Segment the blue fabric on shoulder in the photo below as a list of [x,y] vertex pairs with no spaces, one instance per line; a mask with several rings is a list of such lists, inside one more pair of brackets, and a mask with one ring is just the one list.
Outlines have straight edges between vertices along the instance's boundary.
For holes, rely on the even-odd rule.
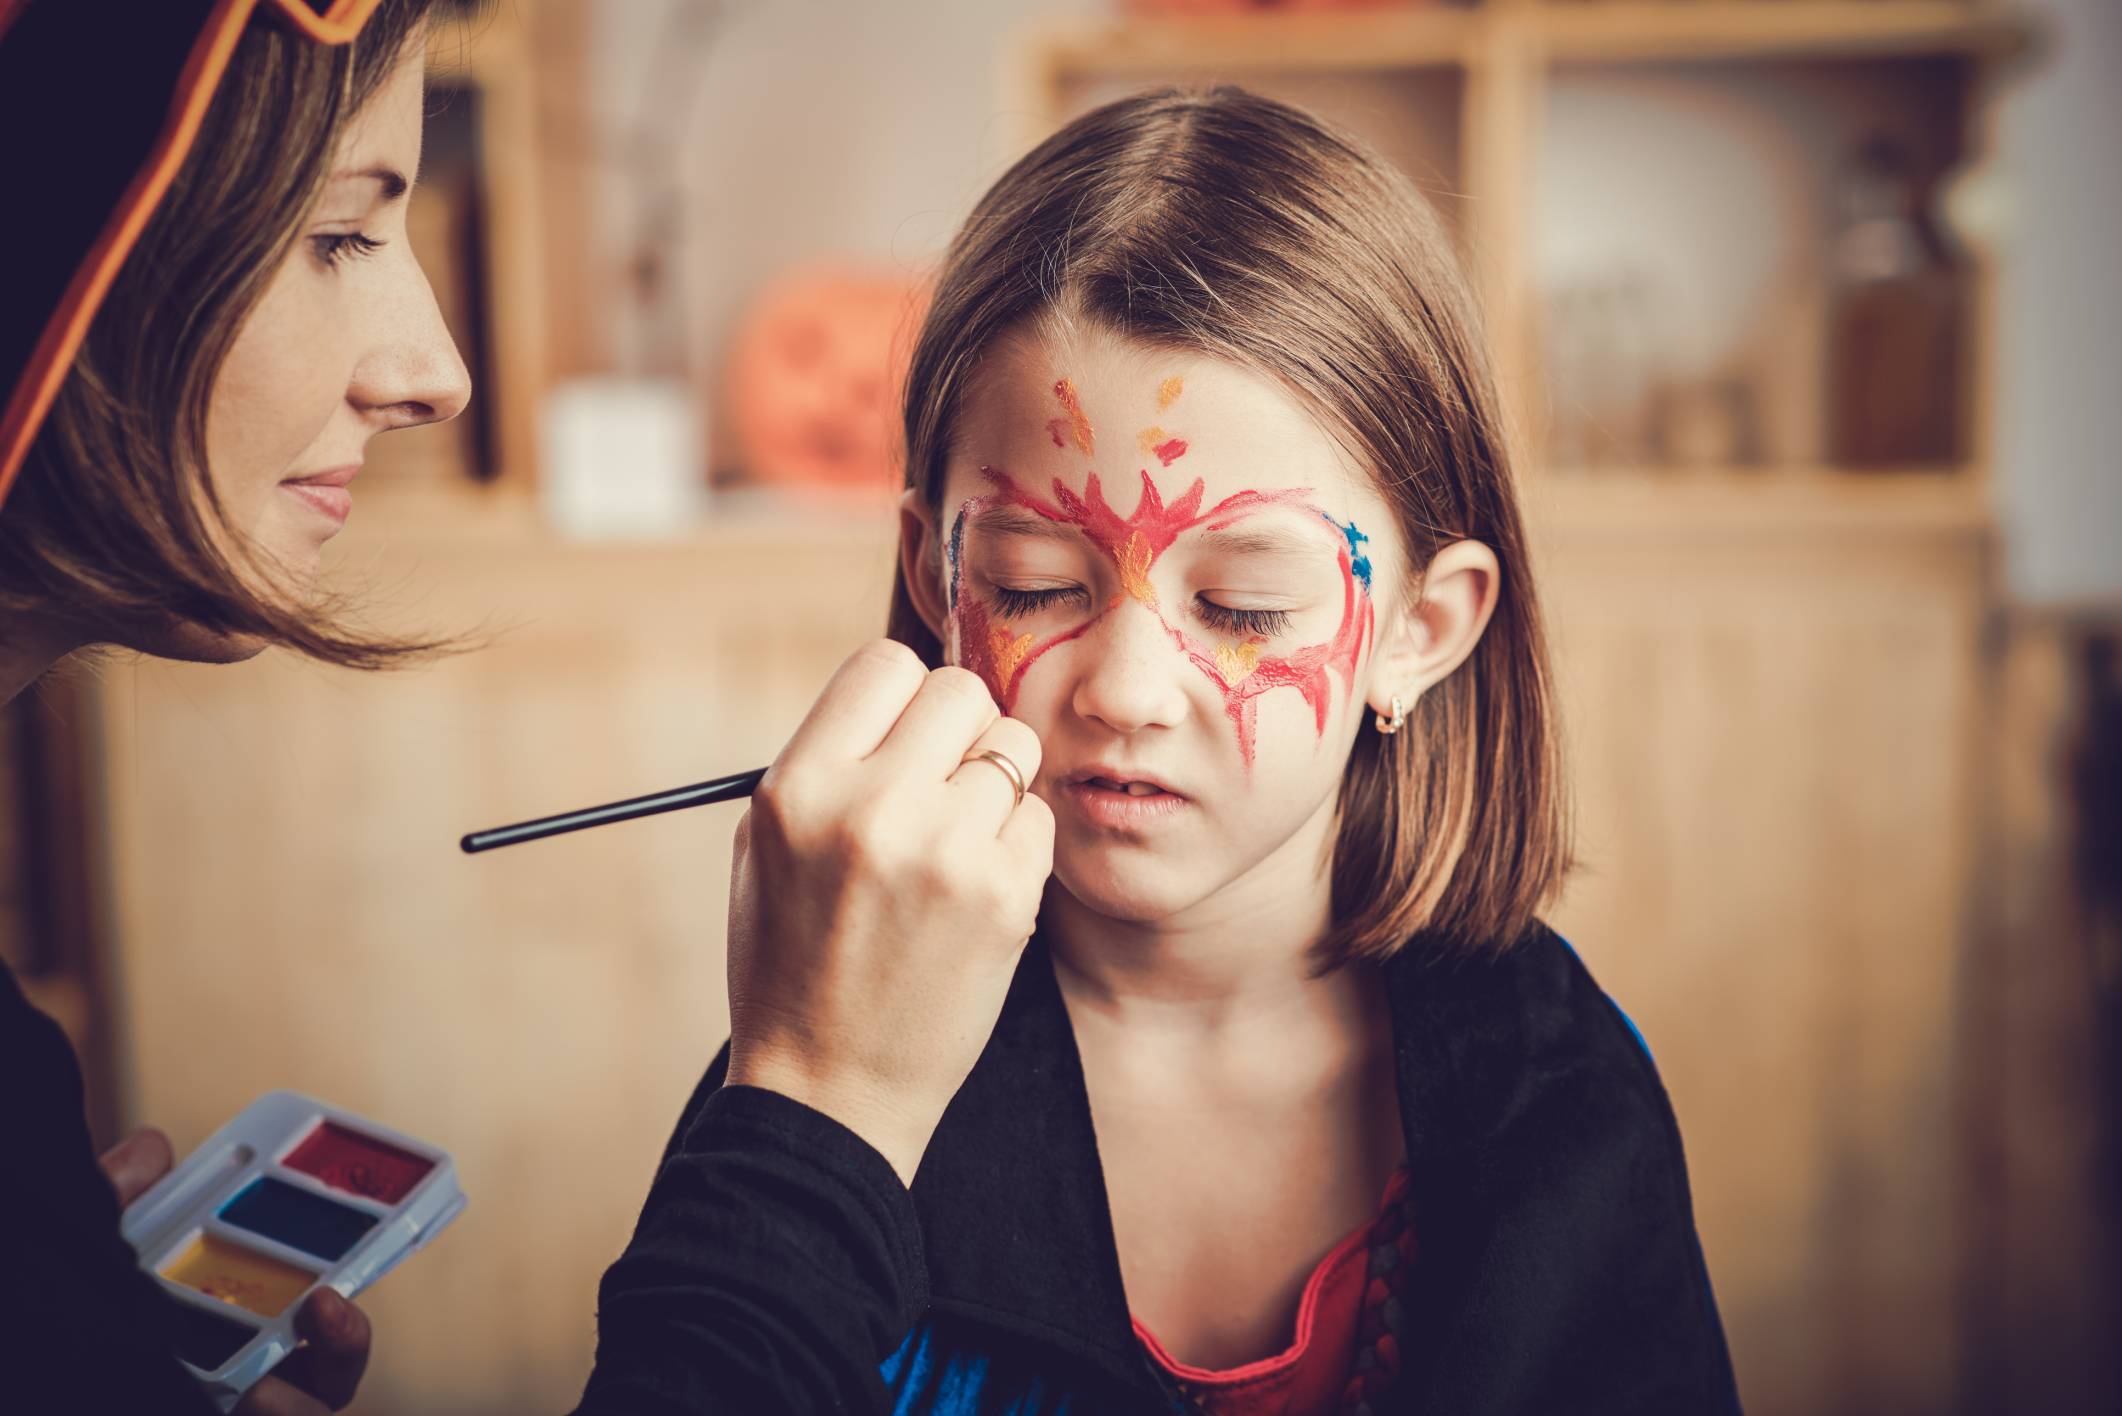
[[891,1416],[1121,1416],[1122,1410],[1072,1388],[1054,1374],[1032,1371],[1001,1348],[991,1350],[972,1333],[942,1334],[933,1319],[919,1322],[898,1351],[880,1363],[879,1370],[892,1399]]

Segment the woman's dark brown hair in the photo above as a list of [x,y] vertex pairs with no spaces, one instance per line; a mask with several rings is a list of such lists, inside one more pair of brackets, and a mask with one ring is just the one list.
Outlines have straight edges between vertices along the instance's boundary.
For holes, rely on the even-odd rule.
[[[1502,565],[1500,603],[1468,663],[1422,696],[1399,735],[1361,731],[1343,777],[1331,877],[1332,923],[1317,952],[1323,965],[1385,957],[1410,944],[1437,956],[1500,951],[1516,940],[1568,869],[1568,829],[1548,661],[1493,383],[1469,293],[1438,219],[1410,182],[1368,146],[1298,110],[1228,86],[1204,93],[1163,90],[1109,104],[1072,122],[1011,169],[980,201],[950,250],[913,356],[906,390],[907,485],[938,510],[959,414],[986,352],[1009,334],[1055,314],[1154,347],[1205,355],[1271,378],[1290,390],[1372,476],[1394,513],[1417,575],[1446,543],[1468,538],[1488,544]],[[916,611],[902,576],[895,587],[888,633],[937,666],[944,650]]]
[[434,645],[358,635],[337,625],[330,603],[291,604],[259,588],[271,579],[223,524],[206,474],[205,435],[210,394],[231,345],[297,238],[328,174],[344,128],[382,84],[439,0],[384,0],[358,36],[347,45],[320,45],[262,14],[246,28],[186,160],[103,301],[0,516],[0,608],[56,618],[99,638],[187,622],[217,636],[253,636],[344,666],[379,667]]

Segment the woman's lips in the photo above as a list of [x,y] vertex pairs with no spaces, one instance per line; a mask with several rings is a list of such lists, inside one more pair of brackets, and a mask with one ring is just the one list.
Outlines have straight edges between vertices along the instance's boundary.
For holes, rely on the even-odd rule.
[[1150,779],[1118,773],[1087,773],[1072,777],[1062,789],[1066,800],[1091,824],[1115,829],[1138,830],[1176,814],[1188,805],[1188,799]]
[[347,485],[362,471],[359,463],[301,477],[284,480],[280,485],[337,524],[343,525],[350,513],[352,501]]

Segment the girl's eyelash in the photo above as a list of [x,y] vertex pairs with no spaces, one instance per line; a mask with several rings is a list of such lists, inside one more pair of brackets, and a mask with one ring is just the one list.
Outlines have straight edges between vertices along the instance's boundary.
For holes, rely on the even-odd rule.
[[1286,610],[1251,610],[1230,608],[1197,596],[1195,604],[1196,615],[1204,625],[1225,635],[1277,637],[1287,632],[1291,616]]
[[996,614],[1005,619],[1028,617],[1070,601],[1078,601],[1084,598],[1082,590],[1078,587],[1063,587],[1035,590],[1027,590],[996,586],[992,590],[992,606]]
[[310,238],[318,257],[328,264],[335,266],[348,257],[363,257],[373,253],[386,243],[358,232],[338,234],[320,234]]

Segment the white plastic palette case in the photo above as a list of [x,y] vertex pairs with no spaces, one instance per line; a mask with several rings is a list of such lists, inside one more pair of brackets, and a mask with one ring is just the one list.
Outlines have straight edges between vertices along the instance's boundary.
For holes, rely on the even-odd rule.
[[297,1093],[277,1090],[260,1097],[124,1211],[122,1234],[180,1311],[178,1355],[225,1412],[298,1345],[294,1319],[308,1293],[325,1286],[350,1299],[433,1239],[466,1205],[450,1153]]

